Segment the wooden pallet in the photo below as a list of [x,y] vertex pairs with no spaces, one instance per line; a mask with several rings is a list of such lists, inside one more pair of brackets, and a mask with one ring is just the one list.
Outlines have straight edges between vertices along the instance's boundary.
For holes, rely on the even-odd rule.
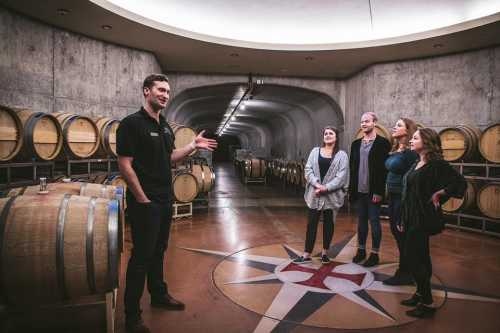
[[175,219],[187,217],[191,217],[192,215],[193,210],[193,206],[192,202],[186,203],[175,202],[173,205],[173,214],[172,218]]

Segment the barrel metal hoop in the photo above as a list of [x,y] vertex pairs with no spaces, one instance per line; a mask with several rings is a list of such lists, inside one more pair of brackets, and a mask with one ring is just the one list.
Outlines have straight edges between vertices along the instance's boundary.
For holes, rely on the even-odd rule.
[[202,185],[200,191],[203,191],[205,188],[206,181],[205,180],[205,171],[203,167],[204,166],[200,164],[201,171]]
[[63,135],[63,146],[66,153],[66,154],[70,154],[73,157],[79,157],[73,153],[69,143],[67,140],[68,132],[70,125],[79,117],[76,115],[71,115],[64,121],[64,125],[62,129]]
[[24,146],[27,147],[27,152],[28,156],[32,156],[41,157],[36,153],[34,140],[33,136],[34,128],[38,121],[44,114],[43,112],[34,112],[29,118],[26,123],[24,130]]
[[86,260],[87,274],[87,278],[89,289],[92,294],[96,293],[95,273],[94,258],[94,233],[95,211],[97,197],[91,197],[88,208],[87,224],[86,245]]
[[69,194],[65,194],[60,206],[58,218],[57,230],[56,237],[56,268],[58,284],[63,300],[69,300],[68,292],[66,286],[65,280],[64,261],[64,229],[66,218],[67,209],[71,195]]
[[87,184],[86,182],[82,184],[80,188],[80,194],[78,195],[82,196],[85,196],[86,186],[87,188],[88,182]]
[[18,196],[14,196],[9,198],[4,206],[2,211],[0,215],[0,277],[2,277],[0,280],[0,300],[2,299],[8,304],[10,304],[6,291],[5,285],[3,279],[4,276],[3,271],[3,261],[2,263],[3,256],[2,251],[3,253],[3,245],[5,229],[7,221],[8,216],[12,205]]
[[119,204],[117,200],[110,200],[108,203],[108,275],[107,273],[108,281],[108,287],[110,291],[118,286],[118,265],[119,261],[118,244],[118,218]]

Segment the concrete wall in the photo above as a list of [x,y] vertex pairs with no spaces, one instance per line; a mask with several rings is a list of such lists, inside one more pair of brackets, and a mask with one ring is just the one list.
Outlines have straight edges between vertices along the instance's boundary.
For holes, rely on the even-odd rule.
[[[147,74],[162,71],[153,54],[114,45],[57,29],[0,8],[0,104],[47,112],[65,111],[94,116],[103,115],[122,117],[138,108],[142,102],[140,87],[143,79]],[[360,115],[368,110],[376,112],[384,126],[391,127],[399,117],[409,117],[423,124],[438,129],[463,123],[483,128],[490,123],[500,121],[500,47],[441,57],[374,65],[351,78],[343,81],[336,80],[254,76],[254,80],[261,79],[266,84],[302,88],[315,91],[328,96],[338,107],[343,117],[344,134],[342,138],[342,148],[347,149],[358,127]],[[260,131],[253,131],[241,139],[249,146],[258,147],[263,144],[269,146],[270,153],[289,158],[304,157],[312,145],[317,145],[316,133],[332,115],[331,108],[322,108],[309,101],[302,106],[311,109],[311,119],[302,119],[298,110],[291,112],[289,119],[294,118],[293,124],[285,121],[271,123]],[[248,79],[246,75],[209,75],[182,73],[169,73],[173,93],[172,98],[190,88],[227,83],[246,83]],[[259,133],[269,133],[274,142],[269,143],[269,138],[257,138]]]
[[122,118],[129,113],[136,111],[142,103],[141,85],[144,77],[153,72],[162,72],[153,54],[114,45],[57,29],[16,14],[0,7],[0,81],[0,104],[13,107],[28,108],[35,111],[50,112],[62,111],[94,116],[104,115]]
[[368,111],[376,112],[384,126],[391,128],[400,117],[408,117],[426,126],[440,130],[446,127],[462,124],[468,124],[482,128],[491,123],[500,121],[500,47],[460,54],[426,59],[374,65],[346,81],[346,128],[352,138],[358,126],[361,113]]

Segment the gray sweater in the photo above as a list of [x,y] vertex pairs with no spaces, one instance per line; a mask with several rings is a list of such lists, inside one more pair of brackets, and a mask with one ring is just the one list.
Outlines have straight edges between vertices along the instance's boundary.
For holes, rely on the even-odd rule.
[[[309,208],[318,210],[331,209],[337,210],[342,207],[349,183],[349,163],[347,154],[341,150],[337,152],[322,182],[320,180],[320,173],[318,159],[320,150],[319,146],[312,149],[305,167],[305,177],[307,181],[304,197],[306,203]],[[328,192],[320,195],[319,197],[315,195],[315,188],[312,184],[321,184],[327,187]]]

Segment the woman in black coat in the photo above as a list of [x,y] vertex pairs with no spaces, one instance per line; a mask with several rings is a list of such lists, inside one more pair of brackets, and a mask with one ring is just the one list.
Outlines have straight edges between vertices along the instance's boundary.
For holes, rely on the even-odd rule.
[[406,233],[405,249],[404,254],[413,277],[417,285],[416,293],[410,299],[404,300],[401,304],[408,306],[416,307],[406,313],[410,316],[421,318],[431,317],[434,313],[431,285],[432,267],[429,246],[429,236],[437,234],[444,229],[444,223],[440,206],[451,197],[463,197],[467,186],[464,177],[457,172],[449,163],[443,160],[442,155],[441,142],[438,134],[430,128],[417,130],[410,141],[410,147],[419,155],[419,159],[406,174],[403,180],[402,207],[402,219],[403,227]]

